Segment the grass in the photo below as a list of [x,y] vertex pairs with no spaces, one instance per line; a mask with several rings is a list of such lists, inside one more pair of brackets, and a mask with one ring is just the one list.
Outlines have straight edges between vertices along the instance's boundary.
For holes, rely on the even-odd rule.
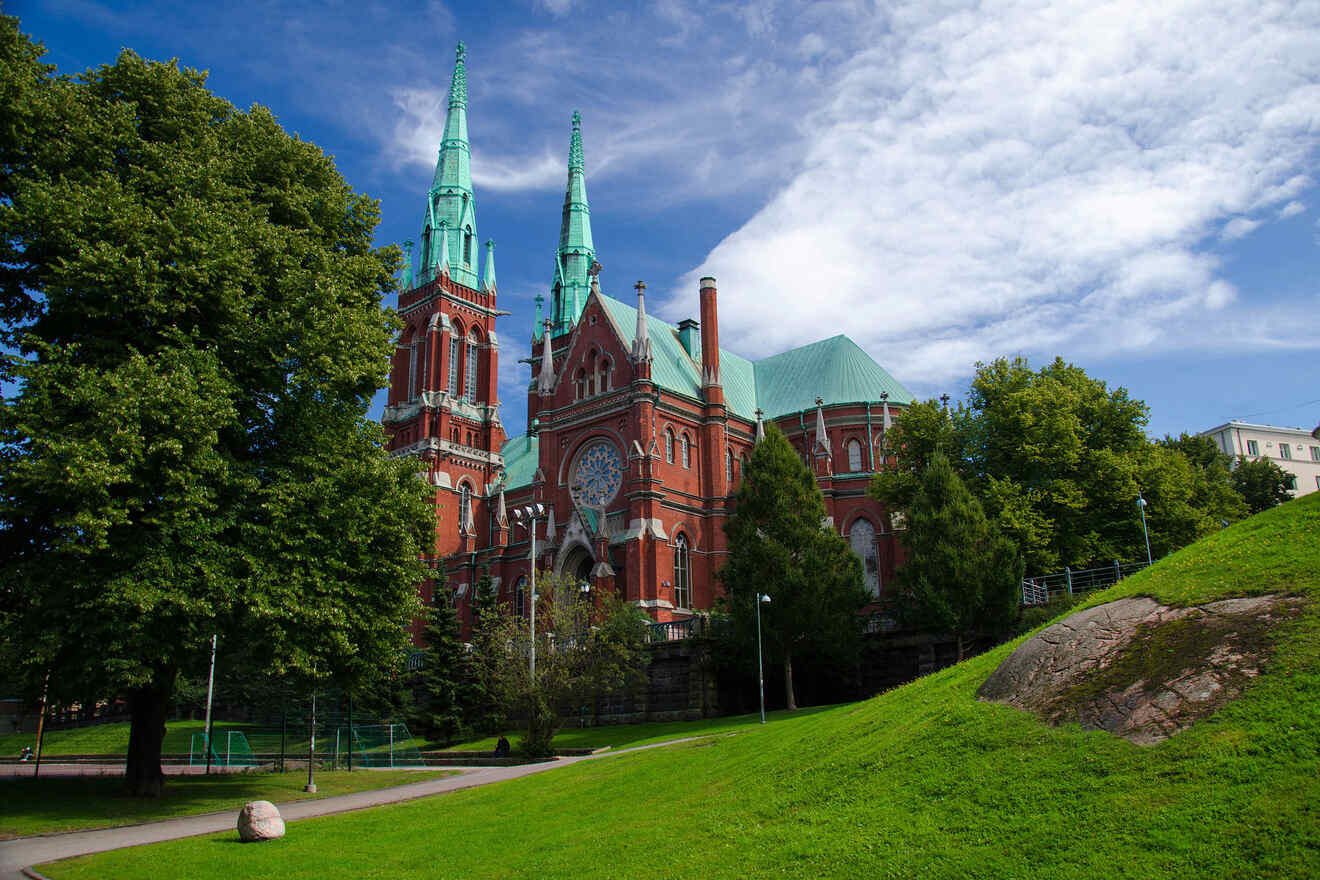
[[256,773],[170,777],[160,799],[133,798],[122,794],[122,777],[110,776],[0,778],[0,801],[7,805],[0,813],[0,838],[118,826],[240,808],[248,800],[268,800],[279,803],[380,789],[452,774],[456,771],[318,771],[315,776],[318,792],[312,795],[301,790],[308,778],[306,772]]
[[[760,713],[690,721],[651,722],[628,725],[610,725],[584,728],[568,726],[555,735],[553,744],[556,749],[597,749],[604,748],[621,749],[691,737],[729,733],[760,725]],[[496,747],[497,735],[446,747],[450,751],[490,751]],[[526,731],[514,728],[504,733],[515,746]],[[767,714],[770,719],[786,717],[787,713],[780,711]],[[824,709],[802,709],[798,714],[813,714]]]
[[425,800],[293,824],[286,839],[259,846],[237,846],[231,833],[112,852],[41,867],[55,880],[150,876],[160,864],[190,878],[449,877],[901,877],[1192,878],[1313,876],[1320,859],[1320,566],[1319,492],[1227,529],[1088,600],[1089,605],[1136,593],[1179,604],[1278,590],[1311,597],[1301,617],[1279,628],[1272,662],[1239,700],[1162,744],[1145,747],[1074,725],[1049,727],[1026,712],[976,700],[974,691],[1015,646],[1007,645],[868,701],[785,718],[688,744],[589,761],[529,778]]

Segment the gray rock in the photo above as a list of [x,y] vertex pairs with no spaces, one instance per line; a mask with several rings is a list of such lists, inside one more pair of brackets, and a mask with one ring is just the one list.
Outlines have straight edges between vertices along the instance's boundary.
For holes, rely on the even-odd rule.
[[237,822],[237,829],[242,842],[255,842],[282,838],[285,833],[285,824],[277,808],[272,802],[262,800],[250,802],[244,805],[239,814]]

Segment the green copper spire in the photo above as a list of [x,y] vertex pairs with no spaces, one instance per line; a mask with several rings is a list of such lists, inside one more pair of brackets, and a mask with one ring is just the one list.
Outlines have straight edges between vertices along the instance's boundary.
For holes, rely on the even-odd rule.
[[582,143],[580,114],[575,110],[572,117],[572,132],[570,144],[568,174],[556,266],[552,278],[553,322],[555,335],[567,332],[582,313],[590,289],[588,271],[596,259],[590,224],[590,212],[586,189]]
[[464,44],[457,45],[455,66],[452,77],[444,132],[423,223],[422,240],[422,264],[418,273],[419,281],[426,282],[438,277],[445,264],[454,281],[474,289],[478,286],[477,262],[478,258],[477,233],[466,116],[467,100]]
[[533,342],[539,341],[541,336],[541,327],[543,320],[543,307],[544,297],[538,292],[535,297],[535,315],[532,339]]
[[413,254],[414,242],[411,240],[405,240],[404,245],[405,255],[400,286],[401,291],[406,292],[413,288]]

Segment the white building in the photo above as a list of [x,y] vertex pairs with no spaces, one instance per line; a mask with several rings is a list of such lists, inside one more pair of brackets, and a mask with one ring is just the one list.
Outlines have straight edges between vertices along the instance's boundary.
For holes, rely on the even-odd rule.
[[1294,477],[1292,488],[1295,498],[1320,490],[1320,440],[1304,429],[1252,424],[1234,420],[1199,434],[1213,439],[1222,451],[1235,457],[1242,456],[1249,460],[1267,457]]

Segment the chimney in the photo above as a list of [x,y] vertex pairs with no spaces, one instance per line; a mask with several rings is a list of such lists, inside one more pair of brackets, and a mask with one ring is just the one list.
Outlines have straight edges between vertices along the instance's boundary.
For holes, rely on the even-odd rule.
[[715,278],[707,276],[700,279],[700,302],[703,386],[720,385],[720,352],[718,339],[717,292]]

